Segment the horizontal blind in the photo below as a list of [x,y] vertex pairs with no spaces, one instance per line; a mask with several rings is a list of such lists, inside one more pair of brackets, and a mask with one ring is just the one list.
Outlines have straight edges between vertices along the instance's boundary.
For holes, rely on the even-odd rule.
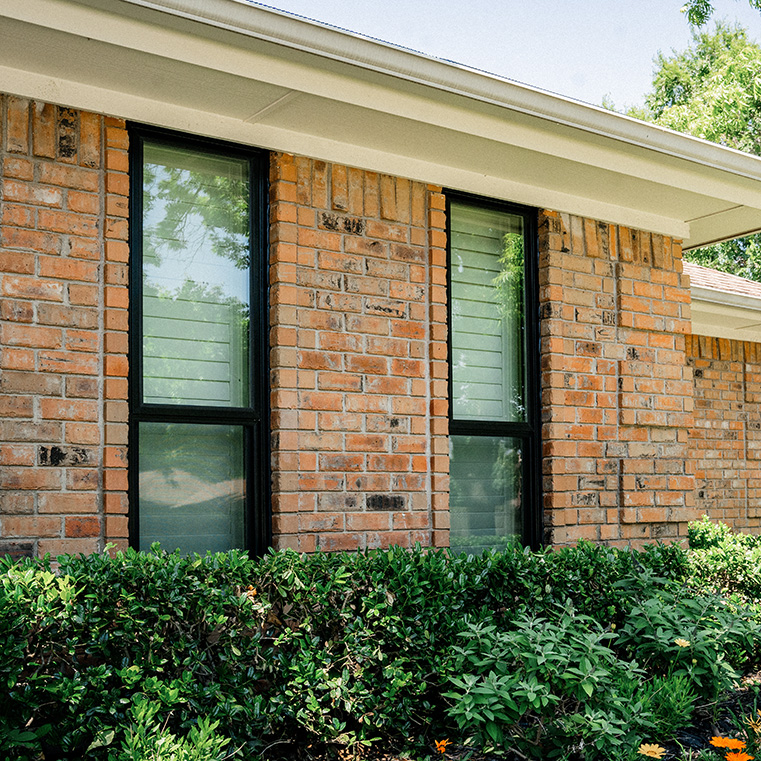
[[221,303],[200,295],[193,299],[162,295],[154,289],[144,288],[143,313],[143,355],[146,390],[145,401],[151,403],[218,404],[228,406],[240,406],[246,380],[243,359],[248,351],[245,344],[247,315],[243,315],[239,304]]
[[524,346],[522,220],[520,216],[464,204],[452,204],[450,213],[452,390],[454,419],[517,421],[525,419],[524,392]]

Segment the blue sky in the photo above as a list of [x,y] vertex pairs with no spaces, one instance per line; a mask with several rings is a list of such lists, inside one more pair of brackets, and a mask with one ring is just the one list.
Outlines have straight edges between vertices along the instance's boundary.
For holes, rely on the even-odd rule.
[[[365,0],[273,0],[267,5],[485,70],[550,91],[598,105],[607,94],[618,107],[640,104],[650,85],[654,58],[658,51],[682,50],[690,43],[690,28],[680,9],[684,0],[386,0],[381,2]],[[715,19],[738,22],[748,29],[752,38],[761,41],[761,13],[749,7],[747,0],[715,0]]]

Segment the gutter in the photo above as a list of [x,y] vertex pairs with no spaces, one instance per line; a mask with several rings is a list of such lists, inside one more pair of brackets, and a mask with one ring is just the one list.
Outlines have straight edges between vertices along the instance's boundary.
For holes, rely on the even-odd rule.
[[700,301],[720,305],[736,307],[744,310],[756,312],[761,312],[761,297],[747,295],[728,292],[715,289],[696,286],[691,286],[690,290],[693,301]]
[[756,181],[761,180],[761,158],[619,114],[455,63],[445,61],[365,36],[244,0],[120,0],[120,2],[161,12],[296,50],[510,110],[603,137]]

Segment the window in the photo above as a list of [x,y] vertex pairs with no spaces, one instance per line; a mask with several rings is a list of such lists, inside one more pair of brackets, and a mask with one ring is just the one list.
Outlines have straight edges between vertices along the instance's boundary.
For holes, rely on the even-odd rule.
[[246,547],[261,553],[270,540],[265,512],[267,477],[266,340],[264,166],[261,152],[144,128],[133,128],[130,133],[132,189],[131,228],[130,420],[131,540],[142,551],[158,540],[165,549],[201,553]]
[[454,551],[477,552],[487,548],[499,548],[515,539],[536,547],[541,537],[538,330],[535,228],[535,213],[523,208],[448,194],[450,369],[450,542]]

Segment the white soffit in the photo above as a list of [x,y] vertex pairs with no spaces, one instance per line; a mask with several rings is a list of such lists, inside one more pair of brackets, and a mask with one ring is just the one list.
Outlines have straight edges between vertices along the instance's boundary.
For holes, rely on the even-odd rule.
[[472,192],[646,229],[684,239],[687,248],[761,229],[761,159],[734,151],[502,79],[237,0],[2,0],[0,7],[0,91],[106,113],[134,120],[370,169]]

